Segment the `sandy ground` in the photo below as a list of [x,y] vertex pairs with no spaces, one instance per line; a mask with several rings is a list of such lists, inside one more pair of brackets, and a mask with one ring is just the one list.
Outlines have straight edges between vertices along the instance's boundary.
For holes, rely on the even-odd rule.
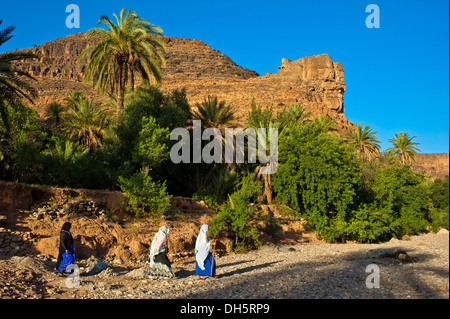
[[[437,234],[430,233],[417,236],[411,236],[409,240],[394,240],[381,244],[338,244],[310,243],[298,245],[264,246],[257,250],[244,254],[231,254],[217,258],[217,279],[209,278],[201,281],[195,280],[195,263],[192,257],[182,261],[175,262],[172,268],[177,277],[170,279],[154,279],[143,276],[142,265],[126,266],[115,264],[96,275],[79,277],[79,288],[69,288],[75,283],[69,278],[57,276],[52,271],[53,262],[36,256],[26,257],[14,256],[0,261],[0,298],[87,299],[136,299],[157,298],[170,299],[177,298],[188,299],[225,298],[242,299],[246,298],[309,299],[347,298],[354,299],[390,298],[399,299],[414,299],[449,298],[449,234],[444,230]],[[370,252],[400,248],[411,258],[406,260],[395,257],[380,257],[370,258]],[[82,260],[77,262],[81,275],[98,260]]]

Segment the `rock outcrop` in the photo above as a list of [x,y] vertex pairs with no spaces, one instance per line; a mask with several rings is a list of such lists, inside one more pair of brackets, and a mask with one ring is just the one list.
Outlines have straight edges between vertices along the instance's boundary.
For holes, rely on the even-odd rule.
[[443,178],[449,174],[449,153],[420,153],[416,155],[415,160],[411,166],[412,169],[418,172],[422,172],[426,175],[431,176],[437,178]]
[[[292,61],[283,59],[277,73],[260,76],[255,72],[241,67],[235,63],[227,56],[198,40],[169,37],[162,37],[166,47],[165,55],[167,63],[161,85],[162,91],[168,92],[178,88],[186,88],[189,101],[193,104],[203,101],[207,95],[216,95],[234,106],[238,116],[245,116],[250,108],[252,100],[263,106],[271,105],[275,108],[296,103],[300,104],[315,116],[326,114],[335,119],[339,127],[344,130],[353,124],[344,117],[343,97],[345,90],[344,72],[342,64],[334,61],[326,54],[311,56]],[[44,106],[54,101],[61,102],[74,90],[78,90],[90,97],[98,96],[90,83],[84,83],[86,61],[79,64],[76,61],[81,52],[88,46],[94,43],[95,39],[88,40],[80,33],[45,43],[37,47],[21,50],[30,51],[39,57],[33,61],[23,61],[16,67],[28,72],[38,80],[34,82],[39,94],[35,104],[39,112]]]
[[[272,105],[275,110],[286,105],[298,103],[314,116],[327,115],[334,119],[341,132],[345,132],[356,125],[345,118],[344,111],[344,103],[343,99],[346,88],[342,63],[334,61],[326,54],[304,57],[293,61],[283,58],[276,74],[267,73],[261,76],[254,71],[243,68],[232,61],[229,57],[214,49],[202,41],[164,36],[166,64],[161,88],[163,92],[169,92],[175,89],[186,88],[189,101],[193,105],[202,101],[209,95],[216,95],[232,104],[242,124],[253,100],[263,106]],[[41,114],[43,107],[52,102],[62,102],[74,89],[83,92],[86,96],[101,98],[92,88],[92,84],[84,82],[86,60],[78,65],[77,58],[86,47],[95,43],[96,39],[86,40],[83,32],[45,43],[30,49],[21,49],[36,54],[38,59],[23,61],[16,65],[20,70],[29,72],[37,81],[33,82],[39,93],[34,105]],[[435,177],[443,177],[449,173],[449,154],[418,154],[413,169]]]

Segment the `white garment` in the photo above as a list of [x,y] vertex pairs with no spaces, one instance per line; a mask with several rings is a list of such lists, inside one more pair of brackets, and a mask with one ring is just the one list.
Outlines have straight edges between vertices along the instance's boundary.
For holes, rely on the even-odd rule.
[[162,226],[159,230],[155,235],[151,245],[149,257],[150,257],[150,266],[153,266],[155,256],[161,252],[166,251],[168,246],[167,235],[170,229],[166,226]]
[[208,225],[204,223],[201,227],[199,234],[196,241],[195,250],[196,260],[199,267],[203,270],[205,269],[204,264],[204,262],[207,257],[209,253],[210,247],[210,241],[207,235],[208,231]]

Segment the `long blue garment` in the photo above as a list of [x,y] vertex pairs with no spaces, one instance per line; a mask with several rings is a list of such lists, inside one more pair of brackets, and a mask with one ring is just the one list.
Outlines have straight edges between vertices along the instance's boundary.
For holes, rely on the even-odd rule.
[[62,260],[58,268],[58,270],[62,272],[66,270],[67,267],[75,262],[75,255],[74,248],[74,244],[72,243],[69,247],[68,251],[70,251],[68,253],[64,252],[62,255]]
[[199,276],[215,276],[216,272],[216,262],[214,258],[213,257],[211,252],[210,251],[204,262],[204,266],[205,270],[201,270],[196,261],[196,267],[195,274]]

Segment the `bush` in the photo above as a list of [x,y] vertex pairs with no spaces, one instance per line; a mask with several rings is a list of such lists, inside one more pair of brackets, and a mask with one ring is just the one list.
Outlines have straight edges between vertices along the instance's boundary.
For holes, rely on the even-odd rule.
[[407,234],[416,234],[424,229],[428,225],[427,220],[430,221],[430,207],[431,202],[429,190],[425,182],[424,174],[413,172],[409,166],[389,166],[389,167],[379,170],[375,176],[372,188],[375,193],[375,200],[379,207],[390,207],[396,215],[398,219],[399,229],[398,237]]
[[220,211],[213,219],[211,223],[210,232],[213,237],[219,236],[221,231],[225,231],[229,233],[234,240],[234,250],[241,251],[253,246],[258,246],[261,244],[258,239],[259,235],[259,231],[252,222],[256,219],[257,212],[255,206],[249,204],[254,197],[261,193],[262,189],[262,182],[252,181],[252,176],[248,175],[243,180],[241,188],[229,196],[229,201],[223,204]]
[[135,91],[127,95],[123,114],[121,124],[115,129],[120,142],[120,154],[122,158],[131,159],[131,154],[144,123],[142,120],[145,117],[149,118],[152,117],[161,128],[167,128],[171,130],[176,127],[185,127],[190,117],[190,107],[188,103],[185,90],[176,90],[165,95],[156,87],[150,86],[151,87],[138,86]]
[[41,153],[43,160],[44,173],[42,182],[45,184],[56,185],[66,187],[81,187],[80,182],[83,182],[79,179],[87,177],[81,173],[82,162],[87,160],[89,149],[70,139],[62,135],[56,135],[51,137],[47,146]]
[[165,182],[162,183],[153,181],[151,177],[141,171],[128,178],[120,176],[118,182],[123,192],[125,192],[128,199],[127,208],[137,217],[161,217],[168,211],[171,206],[171,201],[170,203],[171,196],[166,191],[166,187]]
[[193,179],[193,186],[195,187],[195,191],[192,197],[197,200],[204,200],[210,208],[215,209],[227,199],[229,194],[233,193],[236,189],[240,181],[240,176],[236,171],[225,166],[219,166],[207,167],[204,165],[199,167],[198,167]]
[[335,225],[346,221],[346,215],[353,203],[357,183],[360,177],[360,168],[356,156],[350,147],[337,138],[322,132],[319,126],[313,122],[290,128],[288,135],[280,140],[279,151],[279,167],[277,171],[272,177],[273,188],[276,193],[276,201],[289,206],[305,217],[310,225],[314,228],[326,239],[330,241],[337,241],[340,237]]
[[361,179],[360,190],[366,194],[360,197],[361,201],[357,204],[357,208],[350,213],[346,223],[340,225],[343,236],[347,239],[368,242],[387,240],[393,237],[400,237],[407,234],[418,234],[436,221],[436,211],[431,202],[429,189],[425,182],[425,178],[421,173],[416,173],[408,166],[390,166],[383,168],[376,168]]
[[10,129],[8,133],[7,127],[0,116],[0,179],[18,181],[30,183],[40,182],[42,175],[42,166],[40,152],[44,144],[47,137],[47,132],[35,121],[38,117],[38,113],[24,103],[20,102],[12,104],[5,102],[3,105],[8,116],[8,121]]
[[336,225],[336,231],[342,239],[351,240],[356,240],[360,242],[374,242],[391,239],[398,232],[393,212],[389,207],[380,208],[375,205],[366,204],[362,204],[358,209],[351,212],[347,222]]
[[135,147],[133,151],[133,158],[138,165],[149,169],[157,167],[165,160],[169,159],[170,152],[169,149],[169,139],[170,133],[167,128],[161,128],[153,117],[142,117],[142,128],[137,138]]
[[449,227],[449,175],[442,179],[437,179],[430,185],[431,198],[433,205],[436,209],[435,220],[439,220],[436,226],[445,227],[448,231]]

